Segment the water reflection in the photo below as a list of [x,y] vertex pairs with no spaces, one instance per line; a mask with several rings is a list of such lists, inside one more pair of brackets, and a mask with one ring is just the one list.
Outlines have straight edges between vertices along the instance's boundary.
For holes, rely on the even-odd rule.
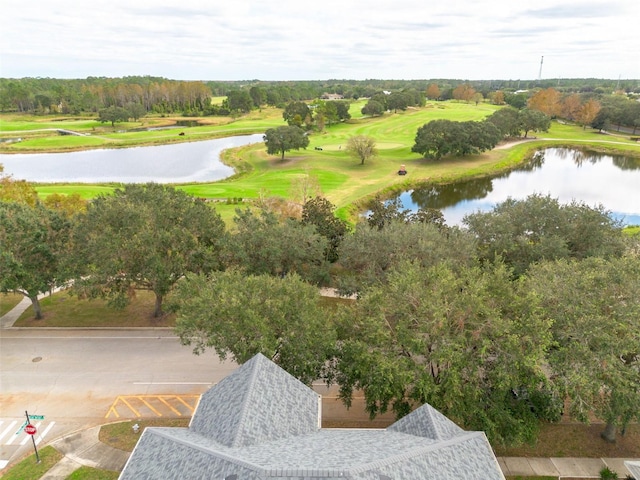
[[574,200],[581,201],[593,206],[601,204],[615,216],[627,224],[640,224],[640,160],[636,158],[606,155],[570,149],[547,149],[537,153],[531,161],[515,170],[495,177],[477,179],[448,185],[434,186],[403,193],[400,197],[403,207],[412,210],[420,208],[434,208],[441,209],[449,225],[460,225],[464,215],[477,211],[487,211],[508,198],[523,199],[534,193],[549,195],[564,203]]
[[256,134],[201,141],[158,146],[114,149],[91,150],[65,153],[0,155],[0,164],[4,164],[4,173],[13,175],[17,179],[43,183],[52,182],[101,183],[111,182],[134,183],[150,182],[167,183],[201,182],[219,180],[233,175],[234,170],[220,161],[220,153],[226,149],[263,141],[262,134]]

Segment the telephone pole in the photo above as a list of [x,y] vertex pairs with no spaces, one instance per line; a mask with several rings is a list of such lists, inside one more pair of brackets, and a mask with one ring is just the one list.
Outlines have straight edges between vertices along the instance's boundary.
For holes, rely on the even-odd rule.
[[538,80],[540,83],[541,79],[543,63],[544,56],[541,57],[540,66]]

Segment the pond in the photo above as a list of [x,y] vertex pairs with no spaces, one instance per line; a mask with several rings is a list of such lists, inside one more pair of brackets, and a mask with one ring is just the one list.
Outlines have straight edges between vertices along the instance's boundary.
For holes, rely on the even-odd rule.
[[234,170],[220,161],[220,155],[223,150],[263,141],[263,134],[255,134],[202,141],[156,146],[115,149],[106,149],[61,153],[0,155],[0,164],[4,164],[4,172],[18,179],[43,183],[65,182],[76,183],[105,183],[109,182],[136,183],[152,182],[167,183],[203,182],[219,180],[233,175]]
[[517,169],[502,175],[446,185],[436,186],[405,192],[399,196],[404,208],[415,211],[419,208],[440,208],[448,225],[461,225],[464,215],[478,211],[488,211],[508,198],[523,199],[532,194],[549,195],[563,203],[569,203],[574,200],[583,202],[590,206],[601,205],[625,225],[640,225],[640,159],[630,157],[606,155],[572,149],[551,148],[538,152],[530,162]]

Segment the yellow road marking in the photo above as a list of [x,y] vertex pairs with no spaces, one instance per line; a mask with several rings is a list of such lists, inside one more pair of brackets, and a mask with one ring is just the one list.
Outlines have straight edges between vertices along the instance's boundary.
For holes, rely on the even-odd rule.
[[176,415],[181,416],[183,415],[163,398],[164,397],[158,397],[158,399],[176,414]]
[[162,414],[147,402],[142,396],[139,396],[135,398],[137,398],[141,401],[151,410],[158,416],[162,416]]
[[115,400],[108,410],[104,418],[108,418],[112,415],[117,418],[121,418],[121,414],[118,411],[118,407],[123,405],[137,417],[141,417],[140,411],[134,407],[136,402],[140,402],[157,416],[163,416],[162,409],[157,406],[155,407],[149,402],[157,400],[167,407],[171,412],[177,416],[183,416],[183,414],[167,400],[171,400],[175,399],[183,405],[193,414],[196,408],[189,403],[184,399],[193,400],[197,403],[200,395],[127,395],[123,396],[117,396]]
[[[193,414],[194,411],[194,407],[193,407],[189,404],[184,401],[181,397],[176,396],[175,398],[185,405],[188,409],[190,409]],[[200,397],[195,395],[193,396],[190,397]]]
[[115,408],[115,402],[110,408],[108,412],[105,417],[106,418],[108,418],[111,413],[113,412],[116,417],[119,418],[120,416],[116,409]]
[[[119,397],[122,402],[135,414],[135,416],[139,417],[141,416],[139,412],[131,406],[127,400],[123,397]],[[135,398],[134,396],[133,398]]]

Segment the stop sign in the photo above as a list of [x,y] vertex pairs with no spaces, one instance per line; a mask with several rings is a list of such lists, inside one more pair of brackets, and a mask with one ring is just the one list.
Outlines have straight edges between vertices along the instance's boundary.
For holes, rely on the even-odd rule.
[[37,431],[35,426],[31,424],[27,424],[24,429],[25,433],[26,433],[30,435],[35,435]]

